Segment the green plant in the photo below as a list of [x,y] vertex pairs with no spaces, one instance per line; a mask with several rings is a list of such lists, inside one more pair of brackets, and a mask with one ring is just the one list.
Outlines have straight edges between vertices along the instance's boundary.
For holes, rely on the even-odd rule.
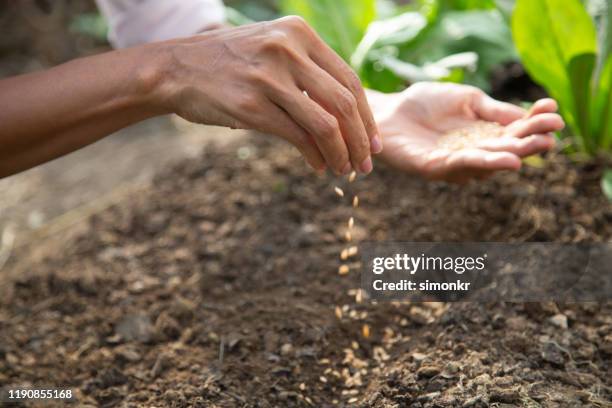
[[281,10],[284,14],[294,14],[299,15],[306,19],[310,24],[341,57],[348,60],[363,36],[368,26],[376,18],[376,0],[285,0],[280,2]]
[[410,83],[426,80],[441,80],[470,83],[486,89],[490,72],[497,64],[516,59],[509,28],[503,13],[498,10],[494,0],[421,0],[410,6],[397,7],[391,1],[357,0],[281,0],[279,4],[283,14],[297,14],[303,16],[335,51],[353,66],[366,86],[383,91],[398,91]]
[[548,93],[559,102],[561,112],[575,139],[577,149],[590,155],[612,150],[612,53],[612,30],[609,26],[612,14],[612,8],[607,1],[586,1],[584,5],[580,0],[517,0],[512,20],[512,30],[516,46],[522,62],[532,78],[545,87]]

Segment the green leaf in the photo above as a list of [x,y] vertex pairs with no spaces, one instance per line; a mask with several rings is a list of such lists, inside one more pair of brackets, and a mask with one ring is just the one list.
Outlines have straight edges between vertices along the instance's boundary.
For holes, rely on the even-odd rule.
[[421,14],[417,12],[407,12],[398,16],[385,20],[373,22],[369,27],[363,38],[358,45],[354,53],[351,57],[351,64],[357,71],[361,70],[369,55],[372,49],[388,46],[396,46],[408,44],[416,38],[428,24],[427,19]]
[[608,150],[612,148],[612,42],[612,6],[609,1],[603,0],[589,0],[587,4],[588,11],[594,19],[598,34],[599,48],[595,78],[595,99],[591,113],[591,117],[593,124],[593,133],[597,138],[597,144],[604,150]]
[[478,58],[477,54],[470,52],[452,55],[444,58],[438,61],[419,66],[402,61],[392,56],[385,56],[379,60],[380,64],[395,74],[411,83],[426,81],[450,81],[455,82],[459,79],[463,78],[462,72],[465,70],[469,71],[475,69]]
[[368,26],[376,17],[376,0],[281,0],[279,5],[283,14],[294,14],[302,16],[335,51],[344,59],[348,61],[365,33]]
[[511,21],[512,12],[514,8],[515,4],[515,0],[496,0],[496,4],[498,9],[502,14],[507,21]]
[[591,18],[579,0],[517,0],[512,20],[512,30],[516,46],[524,66],[534,80],[544,86],[550,95],[559,101],[561,113],[575,133],[581,133],[580,122],[584,120],[584,115],[577,110],[576,101],[583,99],[585,95],[573,95],[579,85],[587,86],[591,82],[571,77],[585,71],[588,66],[586,60],[578,61],[573,59],[579,55],[597,54],[597,44],[595,27]]
[[415,42],[401,47],[399,57],[405,61],[420,65],[436,61],[446,56],[466,52],[475,52],[478,56],[478,66],[474,72],[466,72],[465,82],[487,89],[489,85],[489,77],[493,69],[498,65],[518,58],[513,45],[511,33],[506,21],[498,10],[477,10],[475,11],[458,11],[444,13],[434,25],[426,30]]
[[610,55],[601,73],[596,91],[593,113],[594,132],[598,137],[600,147],[605,150],[612,148],[612,55]]
[[596,54],[581,54],[572,58],[568,65],[568,70],[573,98],[573,102],[575,109],[575,113],[576,125],[580,131],[580,135],[579,140],[584,150],[592,152],[594,147],[591,138],[591,127],[590,115],[591,95],[591,82],[596,60]]
[[608,200],[612,201],[612,171],[611,169],[607,169],[604,173],[604,174],[601,181],[602,192],[603,191]]

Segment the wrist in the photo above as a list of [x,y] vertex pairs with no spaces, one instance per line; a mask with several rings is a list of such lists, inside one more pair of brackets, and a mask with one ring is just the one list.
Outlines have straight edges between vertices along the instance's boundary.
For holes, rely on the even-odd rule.
[[140,53],[136,60],[140,61],[138,67],[135,71],[134,80],[138,94],[148,109],[159,114],[164,114],[175,113],[175,109],[172,105],[171,101],[172,89],[176,89],[177,83],[175,76],[173,75],[174,69],[172,45],[167,43],[158,43],[148,44],[140,47],[134,48],[134,52]]

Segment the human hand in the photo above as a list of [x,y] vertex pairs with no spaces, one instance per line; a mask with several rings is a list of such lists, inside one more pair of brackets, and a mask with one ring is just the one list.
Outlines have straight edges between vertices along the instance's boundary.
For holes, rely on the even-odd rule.
[[[536,102],[529,112],[514,105],[494,100],[478,89],[470,86],[447,83],[418,83],[400,93],[386,95],[369,91],[368,97],[384,141],[384,150],[380,156],[385,162],[398,169],[418,174],[427,179],[464,183],[472,179],[484,179],[499,170],[518,170],[521,166],[521,158],[549,150],[554,146],[554,136],[550,133],[564,128],[563,119],[556,113],[557,105],[553,99],[544,99]],[[503,136],[473,140],[458,148],[450,148],[439,142],[449,132],[482,122],[496,122],[503,126]]]
[[165,43],[171,59],[165,70],[161,98],[167,109],[192,122],[236,128],[253,129],[280,136],[296,146],[314,169],[321,171],[328,167],[339,174],[349,173],[351,169],[368,174],[372,169],[371,153],[378,153],[382,148],[375,122],[359,79],[355,74],[317,35],[300,17],[288,17],[273,21],[216,30],[197,36]]

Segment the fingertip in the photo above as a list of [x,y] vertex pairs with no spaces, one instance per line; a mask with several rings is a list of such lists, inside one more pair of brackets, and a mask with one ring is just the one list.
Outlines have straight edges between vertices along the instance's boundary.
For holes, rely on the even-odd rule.
[[551,112],[556,112],[558,109],[558,105],[557,101],[551,98],[544,98],[539,101],[541,104],[543,109],[546,109],[546,111]]
[[383,148],[382,140],[379,135],[378,133],[375,133],[370,142],[371,153],[376,154],[378,154],[382,152]]
[[373,169],[373,163],[370,155],[361,163],[360,167],[360,171],[364,174],[370,174]]

